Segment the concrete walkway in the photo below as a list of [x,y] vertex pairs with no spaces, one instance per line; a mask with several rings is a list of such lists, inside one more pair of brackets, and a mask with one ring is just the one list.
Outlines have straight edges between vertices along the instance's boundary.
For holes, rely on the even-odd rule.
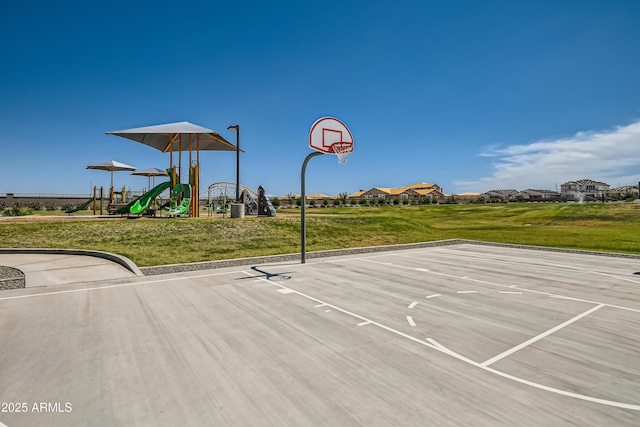
[[136,277],[142,275],[136,268],[128,268],[113,260],[93,255],[83,255],[62,252],[58,253],[8,253],[0,252],[0,265],[16,268],[22,271],[25,275],[25,283],[27,288],[84,282],[89,282]]

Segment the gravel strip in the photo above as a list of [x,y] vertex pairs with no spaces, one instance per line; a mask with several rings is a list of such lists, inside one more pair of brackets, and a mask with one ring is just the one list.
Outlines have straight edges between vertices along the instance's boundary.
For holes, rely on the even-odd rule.
[[0,291],[14,289],[25,288],[25,276],[23,272],[15,268],[6,266],[0,266]]
[[[451,239],[447,240],[417,243],[345,249],[310,252],[306,254],[307,259],[346,255],[353,255],[387,251],[412,249],[465,244],[472,244],[490,246],[568,253],[635,259],[640,260],[640,255],[590,251],[534,246],[486,242],[461,239]],[[300,260],[300,253],[248,258],[180,264],[145,267],[139,267],[145,276],[201,270],[250,265]]]

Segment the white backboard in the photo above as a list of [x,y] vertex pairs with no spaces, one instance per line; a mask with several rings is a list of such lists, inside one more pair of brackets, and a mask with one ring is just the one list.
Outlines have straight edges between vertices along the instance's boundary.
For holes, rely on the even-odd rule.
[[331,117],[324,117],[317,120],[312,126],[309,133],[309,144],[310,148],[323,153],[334,154],[331,146],[335,143],[347,143],[351,144],[351,151],[353,151],[353,138],[351,133],[345,124],[337,118]]

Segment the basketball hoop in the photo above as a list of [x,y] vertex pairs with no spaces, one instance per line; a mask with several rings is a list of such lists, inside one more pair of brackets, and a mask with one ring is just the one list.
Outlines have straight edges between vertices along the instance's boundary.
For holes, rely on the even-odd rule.
[[332,144],[331,145],[331,149],[332,153],[336,154],[338,158],[338,162],[342,164],[347,162],[347,158],[349,154],[353,151],[353,142],[337,142]]

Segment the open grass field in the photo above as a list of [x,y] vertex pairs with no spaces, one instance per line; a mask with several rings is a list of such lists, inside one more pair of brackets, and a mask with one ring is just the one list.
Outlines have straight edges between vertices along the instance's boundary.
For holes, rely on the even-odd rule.
[[[307,210],[307,251],[420,242],[457,238],[506,243],[640,254],[640,203],[599,204],[553,203],[512,203],[507,204],[415,206],[392,206],[361,208],[316,208]],[[35,221],[22,217],[1,219],[0,224],[0,247],[41,248],[45,247],[102,250],[126,256],[140,266],[148,266],[300,252],[300,211],[296,209],[281,209],[276,218],[246,218],[242,219],[216,218],[182,219],[70,219]]]

